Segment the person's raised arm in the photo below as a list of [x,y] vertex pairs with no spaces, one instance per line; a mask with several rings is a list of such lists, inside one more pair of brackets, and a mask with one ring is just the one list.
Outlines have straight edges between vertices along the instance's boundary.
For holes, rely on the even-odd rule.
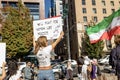
[[33,35],[33,46],[35,49],[36,42],[35,41],[35,37]]
[[53,50],[60,41],[64,35],[64,34],[63,30],[60,35],[55,41],[55,42],[52,43],[52,48]]

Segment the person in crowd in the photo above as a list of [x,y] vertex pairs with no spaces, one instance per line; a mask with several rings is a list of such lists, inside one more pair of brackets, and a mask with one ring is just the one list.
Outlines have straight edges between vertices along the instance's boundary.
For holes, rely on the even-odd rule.
[[84,63],[84,59],[82,55],[81,57],[79,57],[77,61],[78,67],[78,74],[81,74],[82,66]]
[[91,80],[96,80],[97,78],[97,59],[93,59],[92,61],[92,65],[91,76]]
[[91,80],[91,75],[92,67],[92,63],[90,62],[91,63],[87,65],[87,74],[88,80]]
[[67,63],[67,71],[66,76],[67,80],[73,80],[73,70],[71,66],[71,60],[69,59]]
[[0,76],[0,80],[4,80],[4,79],[6,76],[6,72],[5,68],[6,64],[7,63],[3,62],[2,67],[2,75]]
[[31,68],[31,64],[32,65],[30,61],[26,61],[26,67],[24,67],[22,71],[24,76],[24,80],[35,80],[33,79],[34,77],[33,76],[34,72],[33,74],[33,69]]
[[111,50],[110,55],[109,61],[110,65],[112,65],[113,70],[115,70],[115,72],[118,78],[118,80],[120,80],[120,35],[115,35],[114,37],[114,41],[116,45],[116,47]]
[[37,72],[35,70],[35,64],[33,62],[31,66],[32,72],[32,80],[34,80],[35,75],[36,77]]
[[47,41],[48,41],[46,36],[40,36],[37,40],[35,44],[34,42],[35,48],[34,53],[36,54],[39,64],[39,70],[37,76],[38,80],[54,80],[54,75],[51,65],[51,60],[50,62],[51,54],[50,53],[53,49],[54,51],[54,49],[58,43],[59,43],[62,38],[64,34],[64,32],[62,31],[59,37],[50,45],[48,45]]
[[8,66],[7,77],[8,79],[5,80],[23,80],[21,72],[19,69],[19,66],[16,60],[12,59],[8,61],[7,66]]
[[88,65],[91,63],[87,60],[84,60],[84,63],[82,67],[80,78],[80,80],[88,80],[88,72],[87,74]]

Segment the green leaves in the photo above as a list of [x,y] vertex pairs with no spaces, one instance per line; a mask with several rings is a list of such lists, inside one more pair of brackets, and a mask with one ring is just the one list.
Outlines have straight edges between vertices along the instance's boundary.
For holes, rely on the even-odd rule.
[[13,57],[20,54],[20,55],[22,54],[23,55],[27,54],[31,47],[32,47],[32,44],[33,40],[32,42],[33,34],[32,19],[31,19],[29,10],[24,6],[23,6],[21,2],[18,3],[18,8],[16,9],[17,8],[7,7],[7,10],[8,8],[7,13],[8,13],[6,19],[5,17],[5,22],[3,23],[2,34],[2,41],[5,42],[6,42],[7,46],[7,54],[8,54],[12,55],[10,56]]
[[103,44],[104,45],[103,41],[101,41],[95,44],[92,44],[90,43],[88,35],[85,33],[85,37],[83,41],[85,42],[83,42],[85,46],[85,50],[90,57],[93,58],[100,58],[100,56],[101,56],[103,52],[103,46],[104,48]]

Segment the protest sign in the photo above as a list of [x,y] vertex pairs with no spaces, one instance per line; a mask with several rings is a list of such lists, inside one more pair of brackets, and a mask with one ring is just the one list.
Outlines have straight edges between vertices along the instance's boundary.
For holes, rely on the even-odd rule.
[[55,17],[42,20],[39,20],[33,21],[33,27],[35,42],[39,36],[46,36],[48,40],[51,39],[57,39],[59,37],[60,33],[62,30],[62,24],[63,26],[62,22],[62,18],[59,16],[60,17]]
[[6,43],[0,43],[0,67],[1,67],[3,62],[5,62],[6,56]]

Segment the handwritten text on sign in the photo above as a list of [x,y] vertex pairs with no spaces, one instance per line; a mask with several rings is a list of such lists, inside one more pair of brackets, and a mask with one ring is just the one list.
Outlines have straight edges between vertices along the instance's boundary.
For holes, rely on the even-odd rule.
[[38,40],[36,39],[40,36],[46,36],[48,40],[49,39],[55,39],[59,37],[60,33],[62,30],[62,21],[61,17],[53,17],[55,18],[50,18],[42,20],[33,21],[33,25],[34,33],[35,40]]

